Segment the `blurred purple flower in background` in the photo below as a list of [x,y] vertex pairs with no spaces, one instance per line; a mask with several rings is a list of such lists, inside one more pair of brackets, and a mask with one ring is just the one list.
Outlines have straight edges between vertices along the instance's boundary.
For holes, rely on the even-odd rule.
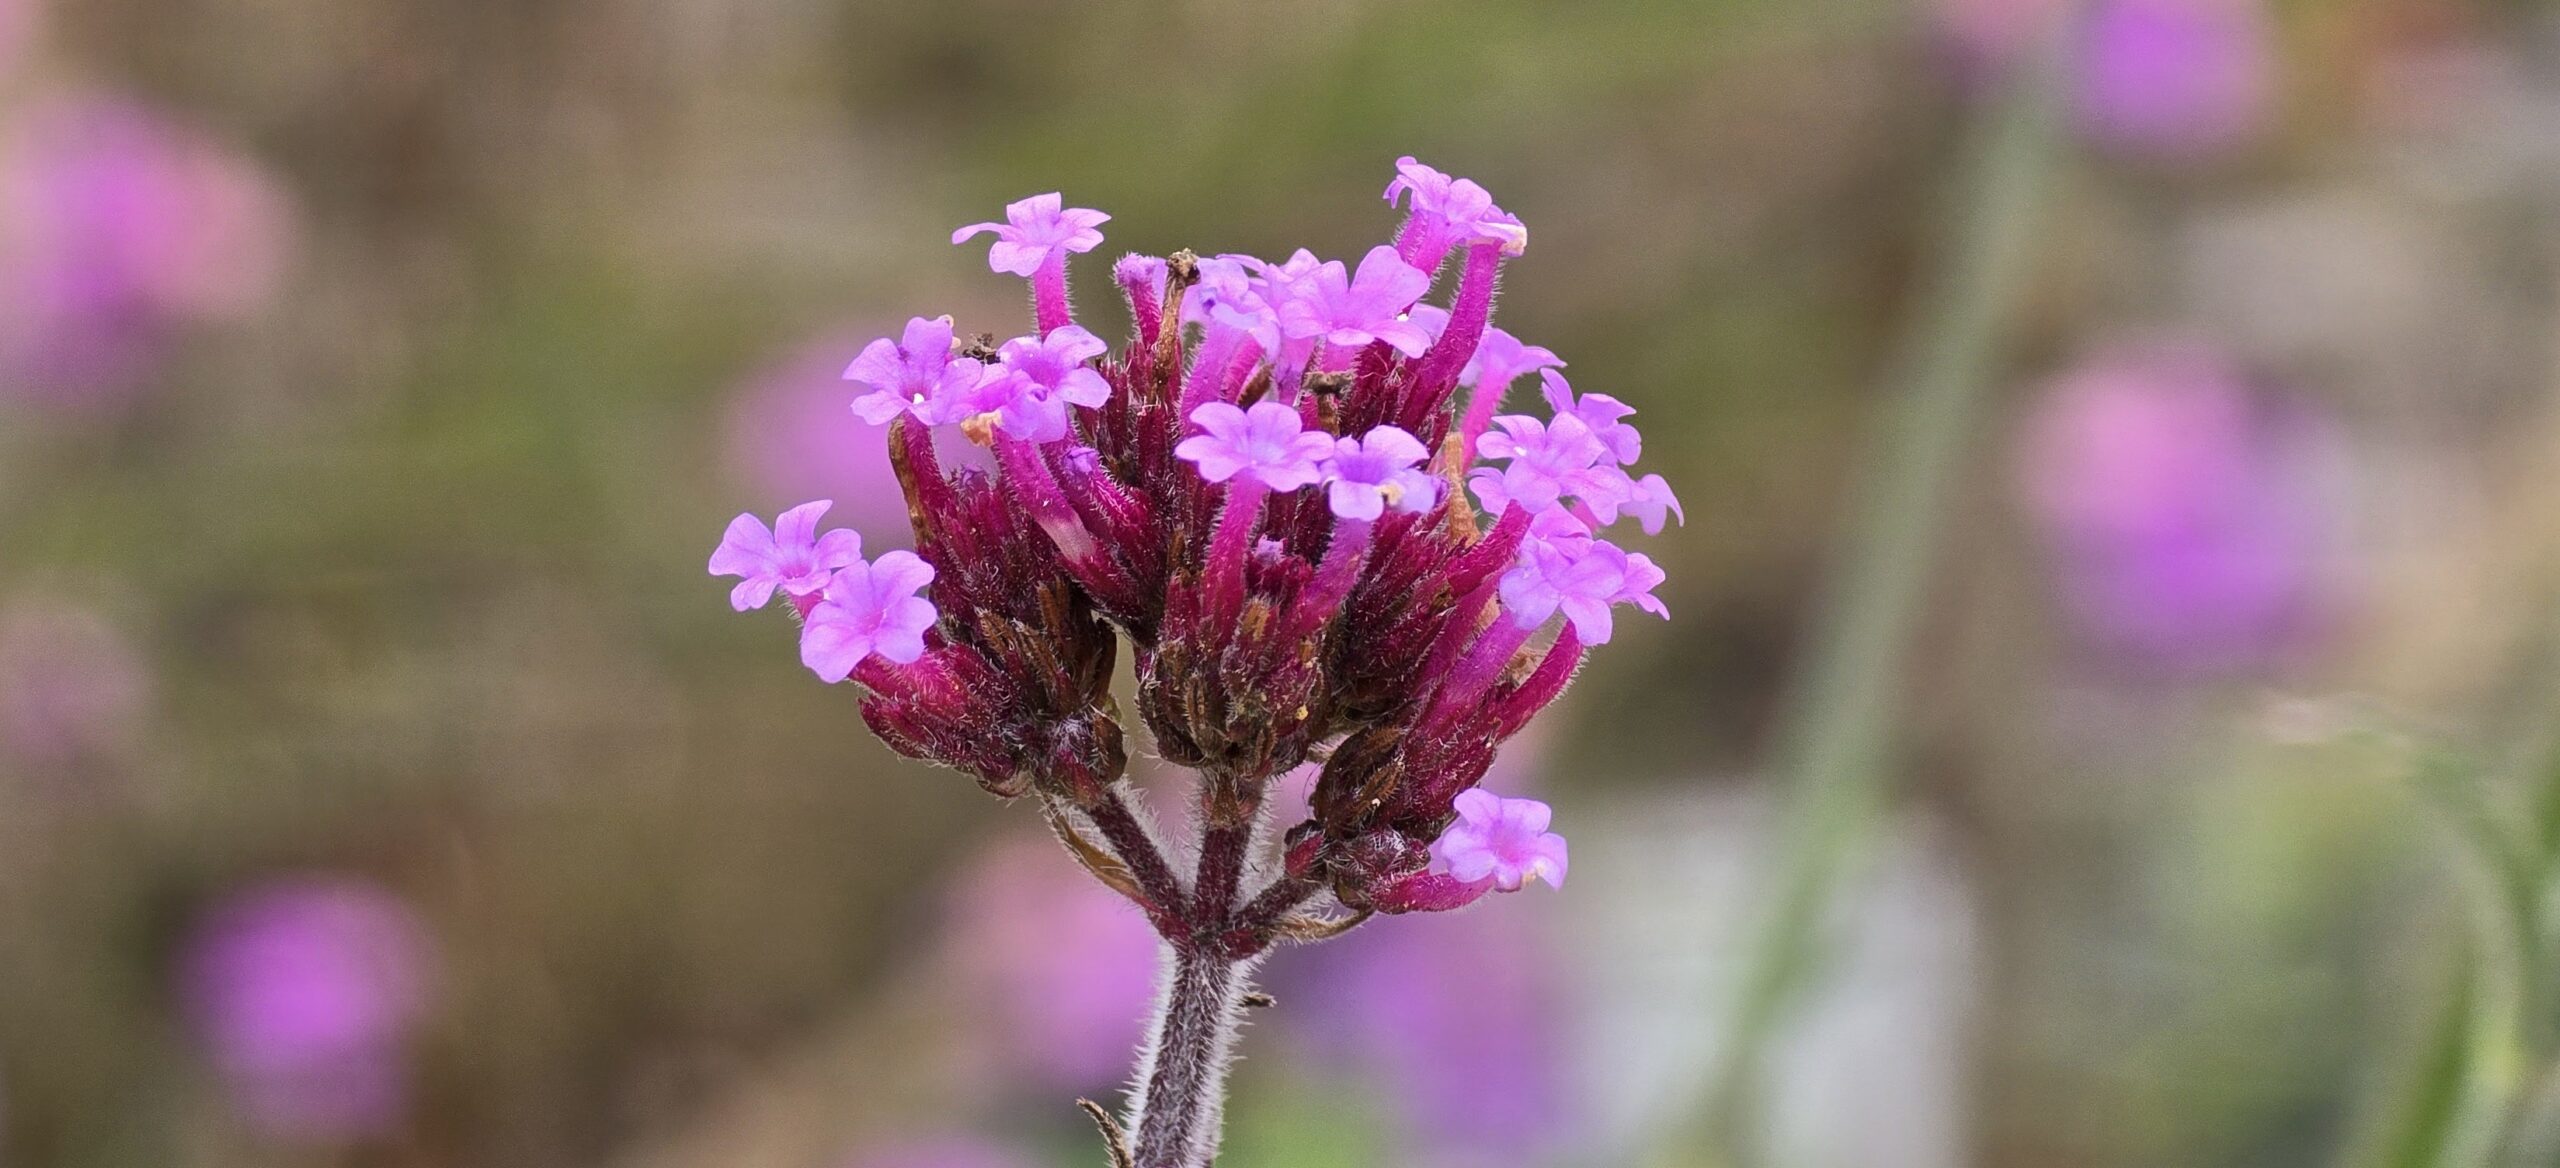
[[189,1020],[233,1094],[244,1120],[268,1136],[295,1141],[328,1142],[379,1134],[401,1122],[407,1105],[407,1038],[430,1002],[434,944],[424,924],[398,896],[361,878],[317,874],[272,880],[235,892],[200,918],[180,959],[181,996]]
[[732,471],[752,492],[749,500],[764,510],[776,510],[811,499],[834,499],[838,520],[866,533],[875,545],[892,548],[907,543],[906,505],[890,463],[885,430],[862,421],[849,407],[857,391],[841,378],[845,365],[867,338],[853,337],[816,341],[747,379],[731,401],[726,428],[728,461]]
[[2275,97],[2275,63],[2267,19],[2257,0],[2103,0],[2092,7],[2082,32],[2083,52],[2077,76],[2076,116],[2084,135],[2097,144],[2130,152],[2171,157],[2191,157],[2238,145],[2265,126]]
[[99,613],[75,604],[45,600],[20,600],[0,610],[0,755],[29,768],[58,768],[110,754],[130,740],[135,722],[149,701],[150,681],[147,662],[125,637]]
[[1012,1075],[1031,1088],[1097,1089],[1122,1080],[1154,1000],[1159,941],[1136,907],[1093,881],[1046,837],[1030,836],[1001,840],[979,858],[957,888],[950,959],[993,1073]]
[[0,143],[0,301],[13,309],[0,323],[0,395],[67,409],[99,409],[122,402],[143,383],[180,325],[240,319],[264,306],[275,293],[292,246],[293,224],[284,196],[255,165],[161,120],[141,107],[109,98],[57,102],[25,114]]
[[2340,446],[2332,427],[2301,404],[2263,394],[2219,355],[2197,346],[2154,346],[2105,350],[2055,382],[2028,421],[2022,458],[2022,488],[2048,545],[2070,614],[2085,635],[2103,646],[2156,665],[2207,670],[2252,664],[2304,644],[2323,614],[2322,561],[2339,513],[2333,471]]
[[963,1136],[954,1136],[883,1146],[859,1154],[846,1163],[846,1168],[1036,1168],[1034,1162],[1002,1145]]
[[[2268,124],[2276,98],[2278,64],[2263,0],[2092,0],[2079,15],[2070,79],[2075,120],[2082,136],[2097,147],[2167,160],[2195,158],[2238,145]],[[2065,18],[2071,6],[2062,0],[1933,0],[1930,19],[1963,72],[1974,78],[2010,69],[2028,54],[2053,20]]]

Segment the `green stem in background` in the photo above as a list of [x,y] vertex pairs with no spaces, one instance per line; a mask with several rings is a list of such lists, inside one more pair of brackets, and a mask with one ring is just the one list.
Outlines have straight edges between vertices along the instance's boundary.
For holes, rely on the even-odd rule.
[[1817,937],[1835,888],[1869,839],[1888,791],[1887,761],[1910,656],[1940,540],[1962,480],[1970,440],[1980,431],[1998,334],[2027,282],[2050,174],[2058,157],[2059,49],[2018,73],[1971,143],[1946,269],[1922,294],[1893,366],[1899,392],[1858,498],[1857,522],[1841,562],[1841,582],[1820,625],[1790,718],[1776,772],[1788,793],[1783,830],[1761,920],[1747,947],[1719,1059],[1710,1080],[1704,1132],[1690,1133],[1689,1148],[1718,1147],[1733,1161],[1747,1160],[1747,1130],[1765,1057],[1796,988],[1818,960]]

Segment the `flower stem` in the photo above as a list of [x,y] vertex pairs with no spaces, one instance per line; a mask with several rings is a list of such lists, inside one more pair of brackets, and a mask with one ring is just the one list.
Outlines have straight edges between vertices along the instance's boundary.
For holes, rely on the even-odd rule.
[[1215,1157],[1221,1124],[1226,1074],[1251,959],[1241,961],[1185,946],[1174,948],[1159,1022],[1141,1064],[1141,1090],[1132,1103],[1132,1124],[1136,1132],[1135,1168],[1203,1168]]

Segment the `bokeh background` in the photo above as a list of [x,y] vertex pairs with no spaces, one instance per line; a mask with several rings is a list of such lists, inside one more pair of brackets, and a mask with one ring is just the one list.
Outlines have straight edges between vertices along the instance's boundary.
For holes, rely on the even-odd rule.
[[[1153,975],[1146,927],[1057,855],[1030,811],[889,755],[795,661],[782,617],[734,615],[701,565],[728,516],[826,495],[878,545],[901,529],[876,436],[848,416],[843,363],[914,311],[1016,332],[1022,291],[946,235],[1036,190],[1116,216],[1081,272],[1084,314],[1118,333],[1101,265],[1124,249],[1358,255],[1395,226],[1376,194],[1404,152],[1481,181],[1534,228],[1499,321],[1570,360],[1575,383],[1637,404],[1689,521],[1653,542],[1674,620],[1632,622],[1493,781],[1552,800],[1578,854],[1572,881],[1443,918],[1388,920],[1271,962],[1231,1111],[1227,1167],[1803,1164],[1807,1168],[2092,1168],[2555,1163],[2550,879],[2560,780],[2560,20],[2521,0],[2047,0],[1111,0],[0,0],[0,1164],[1027,1168],[1101,1163],[1072,1098],[1115,1098]],[[1842,625],[1855,578],[1893,619]],[[1880,742],[1841,767],[1789,741]]]

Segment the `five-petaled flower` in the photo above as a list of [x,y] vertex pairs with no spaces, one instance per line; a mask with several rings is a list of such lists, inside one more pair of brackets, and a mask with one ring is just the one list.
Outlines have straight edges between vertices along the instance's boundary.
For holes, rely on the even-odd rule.
[[1431,856],[1455,879],[1471,884],[1489,881],[1497,891],[1518,891],[1533,877],[1560,888],[1567,874],[1568,852],[1565,838],[1548,830],[1552,813],[1549,805],[1534,799],[1501,797],[1478,787],[1459,793],[1453,802],[1457,816],[1430,847]]
[[1055,192],[1036,195],[1010,204],[1005,208],[1007,221],[974,223],[955,230],[950,241],[958,245],[981,233],[994,232],[998,238],[989,250],[989,266],[994,271],[1028,277],[1054,259],[1062,261],[1066,254],[1090,251],[1104,241],[1098,226],[1111,218],[1108,214],[1091,209],[1063,207],[1062,194]]
[[898,341],[882,337],[866,346],[846,370],[843,378],[873,387],[873,392],[854,398],[852,410],[867,423],[883,424],[904,413],[930,424],[956,420],[985,374],[981,362],[952,355],[953,321],[948,315],[934,318],[911,318]]
[[1224,401],[1205,404],[1192,413],[1191,420],[1202,432],[1183,440],[1175,449],[1178,457],[1196,464],[1204,480],[1220,484],[1241,475],[1275,491],[1293,490],[1317,482],[1321,477],[1320,462],[1334,452],[1333,438],[1322,432],[1307,432],[1296,410],[1267,400],[1244,410]]
[[1067,324],[1041,337],[1019,337],[1004,343],[976,396],[980,406],[992,405],[999,427],[1010,436],[1035,443],[1048,443],[1068,436],[1068,406],[1100,407],[1110,399],[1110,385],[1086,363],[1107,351],[1107,344],[1083,328]]
[[1431,342],[1430,332],[1404,314],[1430,286],[1430,275],[1400,259],[1392,247],[1379,246],[1365,255],[1356,273],[1350,273],[1340,261],[1328,261],[1286,284],[1280,315],[1282,329],[1289,337],[1319,339],[1339,350],[1355,351],[1373,342],[1384,342],[1409,357],[1419,357]]
[[829,499],[798,505],[780,514],[770,529],[755,515],[742,513],[733,519],[709,561],[710,574],[743,577],[731,592],[732,607],[741,612],[767,605],[777,588],[796,598],[819,592],[835,570],[860,560],[860,534],[842,527],[817,535],[816,523],[833,504]]
[[1419,468],[1430,452],[1414,435],[1394,426],[1379,426],[1360,439],[1337,438],[1322,467],[1330,507],[1337,517],[1349,520],[1377,520],[1387,508],[1414,513],[1428,512],[1438,503],[1438,481]]
[[914,554],[901,550],[885,553],[875,562],[856,561],[836,571],[825,587],[818,604],[808,614],[802,631],[801,652],[803,663],[828,683],[844,681],[865,658],[875,655],[900,666],[914,662],[925,653],[924,633],[936,623],[937,612],[932,602],[915,594],[936,578],[933,566]]
[[1631,602],[1644,611],[1668,618],[1667,608],[1650,593],[1666,576],[1648,557],[1592,537],[1575,518],[1561,511],[1551,510],[1540,513],[1513,566],[1500,578],[1499,593],[1505,606],[1519,624],[1535,626],[1561,610],[1584,645],[1605,644],[1612,635],[1611,606]]

